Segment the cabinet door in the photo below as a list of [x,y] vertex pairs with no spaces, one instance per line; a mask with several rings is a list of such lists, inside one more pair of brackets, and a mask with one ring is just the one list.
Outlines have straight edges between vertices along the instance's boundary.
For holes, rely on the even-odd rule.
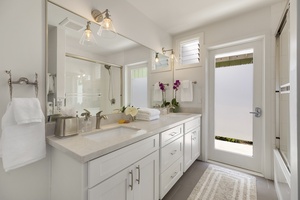
[[134,172],[128,168],[120,172],[103,182],[90,189],[88,189],[88,200],[132,200],[133,198],[133,190],[132,185],[134,181]]
[[192,147],[191,152],[192,150],[191,154],[192,158],[192,162],[194,162],[200,155],[200,127],[197,127],[196,129],[191,132],[191,139],[192,145],[191,145]]
[[135,179],[134,190],[134,200],[158,200],[159,196],[159,153],[160,152],[156,151],[135,164],[134,166],[135,174],[134,181]]
[[192,135],[190,131],[189,133],[185,134],[184,139],[184,172],[190,167],[193,161],[192,160]]

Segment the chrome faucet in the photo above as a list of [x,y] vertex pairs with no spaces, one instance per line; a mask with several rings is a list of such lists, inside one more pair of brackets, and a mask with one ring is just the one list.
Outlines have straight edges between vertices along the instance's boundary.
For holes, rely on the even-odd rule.
[[109,118],[105,115],[101,115],[102,111],[98,111],[100,112],[96,113],[96,129],[100,129],[100,124],[102,117],[103,119],[107,119]]
[[89,111],[86,109],[83,110],[86,112],[81,113],[81,116],[84,116],[84,120],[87,121],[91,116],[90,111]]

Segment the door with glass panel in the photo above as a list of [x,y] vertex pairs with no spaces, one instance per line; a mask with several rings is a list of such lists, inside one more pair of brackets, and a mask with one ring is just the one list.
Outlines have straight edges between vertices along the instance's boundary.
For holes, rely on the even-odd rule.
[[262,47],[262,40],[254,41],[215,49],[209,52],[209,79],[210,77],[209,86],[209,136],[208,159],[214,161],[238,167],[257,172],[261,172],[262,138],[262,118],[263,114],[262,105],[262,71],[263,66]]

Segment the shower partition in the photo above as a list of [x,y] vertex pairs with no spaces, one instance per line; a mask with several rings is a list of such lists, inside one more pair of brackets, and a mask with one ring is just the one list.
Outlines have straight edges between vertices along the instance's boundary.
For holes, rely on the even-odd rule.
[[289,76],[290,70],[289,61],[290,57],[289,50],[289,43],[290,45],[289,34],[290,25],[289,18],[289,8],[287,8],[276,35],[276,100],[276,148],[274,151],[274,179],[277,196],[281,199],[290,199],[290,134],[290,107],[289,103],[290,85],[290,80]]

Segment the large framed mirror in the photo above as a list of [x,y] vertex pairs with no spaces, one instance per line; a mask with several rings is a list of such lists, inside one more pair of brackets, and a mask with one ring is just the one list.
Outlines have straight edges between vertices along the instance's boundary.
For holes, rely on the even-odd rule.
[[[125,89],[126,70],[124,66],[132,65],[136,63],[149,63],[148,69],[150,70],[154,51],[118,34],[111,38],[102,37],[96,34],[99,28],[99,24],[92,22],[89,23],[88,19],[78,15],[48,0],[47,5],[48,34],[47,39],[48,57],[46,81],[47,109],[47,116],[62,114],[70,115],[76,113],[79,115],[86,109],[90,111],[93,116],[101,110],[106,114],[110,114],[121,108],[125,98],[123,92]],[[96,44],[90,45],[81,45],[79,41],[88,23],[96,41]],[[147,92],[149,90],[147,84],[143,86]],[[126,101],[130,105],[130,99]]]

